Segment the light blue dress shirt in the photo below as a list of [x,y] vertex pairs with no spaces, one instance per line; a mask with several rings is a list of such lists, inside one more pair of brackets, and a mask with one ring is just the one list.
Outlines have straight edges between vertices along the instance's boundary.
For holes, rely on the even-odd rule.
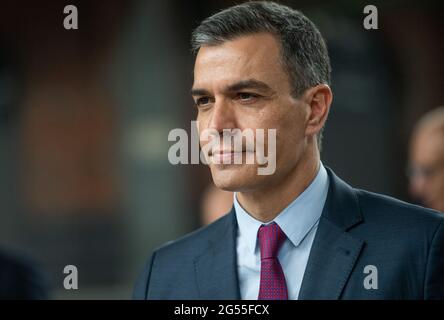
[[[279,252],[278,257],[285,275],[289,299],[298,299],[299,292],[320,217],[327,197],[329,183],[327,171],[320,162],[319,170],[315,178],[307,188],[273,220],[279,225],[287,237]],[[257,240],[258,229],[263,223],[249,215],[240,205],[235,194],[233,199],[238,226],[237,241],[237,268],[240,288],[241,298],[245,300],[257,300],[259,291],[261,262],[259,244]]]

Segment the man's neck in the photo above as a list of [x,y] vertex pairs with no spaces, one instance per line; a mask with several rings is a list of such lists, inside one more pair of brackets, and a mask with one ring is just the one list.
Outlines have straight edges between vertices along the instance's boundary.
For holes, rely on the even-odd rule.
[[261,190],[250,192],[238,192],[236,196],[239,203],[248,213],[256,219],[263,222],[267,222],[271,221],[307,188],[316,176],[320,164],[319,153],[315,153],[307,159],[301,159],[292,171],[276,184],[272,184]]

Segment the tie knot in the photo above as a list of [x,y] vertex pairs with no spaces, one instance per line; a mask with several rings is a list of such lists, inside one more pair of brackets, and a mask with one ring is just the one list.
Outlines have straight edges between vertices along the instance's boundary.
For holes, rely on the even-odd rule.
[[266,259],[273,258],[277,258],[278,252],[286,237],[286,236],[279,226],[274,222],[268,225],[262,225],[259,229],[258,233],[259,245],[260,243],[261,260]]

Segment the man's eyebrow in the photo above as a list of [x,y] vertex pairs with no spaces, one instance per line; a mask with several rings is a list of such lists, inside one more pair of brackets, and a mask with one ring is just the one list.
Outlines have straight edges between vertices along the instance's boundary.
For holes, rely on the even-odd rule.
[[207,96],[211,95],[208,90],[204,89],[196,88],[192,88],[191,91],[191,95],[194,96]]
[[[225,91],[228,92],[235,92],[246,89],[255,89],[263,91],[273,91],[272,88],[265,83],[261,81],[253,79],[248,79],[246,80],[242,80],[230,85],[226,87]],[[205,89],[198,88],[194,88],[192,89],[191,90],[191,95],[194,96],[206,96],[211,95],[209,91]]]
[[248,80],[243,80],[228,86],[225,90],[229,92],[234,92],[246,89],[257,89],[263,91],[274,91],[267,84],[261,81],[253,79],[246,79]]

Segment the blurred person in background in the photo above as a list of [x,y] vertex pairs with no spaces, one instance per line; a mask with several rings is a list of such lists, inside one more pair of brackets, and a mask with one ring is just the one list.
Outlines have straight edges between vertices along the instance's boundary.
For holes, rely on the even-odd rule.
[[49,295],[48,284],[46,278],[34,262],[26,258],[15,253],[10,253],[9,251],[1,250],[0,253],[0,300],[33,300],[48,299]]
[[410,181],[410,192],[413,197],[425,206],[439,211],[444,212],[444,105],[427,113],[420,119],[415,128],[412,136],[410,145],[408,174]]
[[233,205],[233,193],[228,191],[223,190],[216,187],[211,182],[204,191],[201,201],[201,214],[200,219],[202,225],[208,225],[221,217],[231,210],[230,209]]

